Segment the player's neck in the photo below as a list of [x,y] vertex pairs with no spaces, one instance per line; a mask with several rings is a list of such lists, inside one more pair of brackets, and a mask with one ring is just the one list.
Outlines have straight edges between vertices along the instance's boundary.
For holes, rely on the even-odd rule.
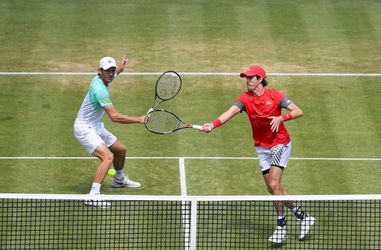
[[106,81],[104,79],[100,78],[105,86],[108,87],[109,83]]
[[265,90],[265,89],[261,84],[259,85],[258,86],[258,87],[252,91],[251,92],[253,95],[258,96],[262,96],[264,94]]

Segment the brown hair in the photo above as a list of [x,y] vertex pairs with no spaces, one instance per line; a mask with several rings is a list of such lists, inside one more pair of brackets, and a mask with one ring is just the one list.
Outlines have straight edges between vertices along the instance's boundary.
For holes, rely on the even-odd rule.
[[[268,85],[268,82],[264,77],[260,83],[264,86],[262,87],[264,87]],[[257,79],[261,77],[262,76],[256,75],[255,76]]]

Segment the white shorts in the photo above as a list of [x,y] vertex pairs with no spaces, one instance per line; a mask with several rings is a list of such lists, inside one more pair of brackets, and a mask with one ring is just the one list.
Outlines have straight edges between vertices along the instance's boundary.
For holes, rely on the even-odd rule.
[[75,123],[74,126],[74,135],[79,142],[79,143],[85,147],[89,154],[93,154],[96,149],[103,144],[107,145],[107,147],[109,147],[115,143],[117,139],[116,137],[105,128],[103,123],[96,127],[93,127],[86,124]]
[[267,148],[259,146],[256,146],[256,151],[259,162],[259,166],[263,174],[267,173],[269,170],[271,166],[277,166],[281,168],[286,168],[291,154],[291,141],[290,143],[286,145],[280,144],[275,146],[271,148]]

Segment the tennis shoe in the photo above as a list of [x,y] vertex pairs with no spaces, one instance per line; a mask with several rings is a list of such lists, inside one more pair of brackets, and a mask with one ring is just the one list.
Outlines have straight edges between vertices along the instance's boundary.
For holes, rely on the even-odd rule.
[[90,194],[88,195],[96,196],[100,196],[99,198],[97,197],[95,199],[85,200],[85,205],[98,207],[101,208],[109,208],[111,207],[111,203],[104,200],[103,201],[101,197],[102,195],[100,193],[96,193],[94,194]]
[[276,229],[274,231],[272,236],[270,236],[268,240],[273,243],[278,244],[280,244],[286,240],[287,238],[286,226],[280,227],[282,226],[276,226]]
[[298,223],[299,223],[301,227],[300,230],[300,234],[299,239],[302,240],[305,238],[305,237],[309,232],[311,228],[315,223],[316,219],[314,217],[307,215],[306,216],[303,220],[299,220]]
[[123,187],[132,188],[137,188],[141,187],[141,183],[134,181],[130,179],[126,176],[123,176],[125,177],[121,179],[117,179],[115,176],[112,180],[112,187],[117,188]]

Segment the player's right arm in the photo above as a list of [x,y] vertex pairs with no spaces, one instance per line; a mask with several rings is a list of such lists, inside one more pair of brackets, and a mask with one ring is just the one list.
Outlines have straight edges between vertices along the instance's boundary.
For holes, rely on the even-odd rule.
[[134,116],[130,116],[117,112],[117,111],[113,105],[112,104],[104,107],[103,108],[106,113],[107,113],[110,118],[112,122],[122,123],[123,124],[140,123],[144,123],[144,116],[140,116],[138,117]]
[[241,110],[238,106],[234,105],[232,105],[228,110],[223,113],[216,119],[213,122],[209,123],[205,123],[202,128],[202,131],[207,132],[207,133],[212,131],[214,129],[230,120],[230,119],[238,113],[242,111]]

